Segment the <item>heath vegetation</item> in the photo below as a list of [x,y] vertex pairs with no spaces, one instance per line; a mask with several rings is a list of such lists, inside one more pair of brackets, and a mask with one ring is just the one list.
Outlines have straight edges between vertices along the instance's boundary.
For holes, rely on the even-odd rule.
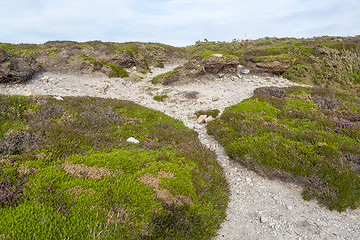
[[[224,218],[228,199],[228,188],[222,169],[216,161],[215,154],[203,146],[198,140],[195,132],[187,129],[182,123],[159,112],[125,101],[85,97],[65,97],[62,102],[46,96],[27,97],[1,95],[0,100],[0,223],[1,237],[7,239],[61,239],[66,238],[81,239],[208,239],[213,236]],[[130,143],[126,141],[130,136],[140,140],[139,144]]]
[[208,124],[207,129],[225,148],[230,157],[263,176],[274,178],[279,178],[286,181],[293,181],[304,187],[303,195],[304,199],[316,198],[320,203],[338,211],[343,211],[347,208],[357,208],[360,203],[360,117],[359,113],[360,100],[351,96],[337,95],[331,90],[319,87],[310,88],[293,87],[284,89],[272,88],[261,88],[256,90],[253,97],[225,110],[221,118]]

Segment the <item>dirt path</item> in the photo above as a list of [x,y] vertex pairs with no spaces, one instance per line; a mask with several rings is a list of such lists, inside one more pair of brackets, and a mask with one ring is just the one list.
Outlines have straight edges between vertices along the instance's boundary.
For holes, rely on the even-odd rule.
[[[267,239],[360,239],[360,210],[348,211],[343,213],[333,212],[319,206],[315,201],[305,202],[301,196],[301,189],[295,185],[278,181],[272,181],[265,179],[235,163],[228,158],[223,148],[210,136],[206,132],[205,125],[197,123],[191,115],[199,110],[216,109],[222,111],[227,107],[235,104],[251,96],[255,88],[262,86],[277,86],[282,87],[292,85],[287,80],[280,78],[259,78],[249,75],[241,79],[235,76],[225,76],[212,82],[196,82],[183,86],[167,86],[154,85],[150,83],[152,77],[172,69],[178,64],[168,65],[163,69],[154,69],[152,74],[142,75],[143,79],[134,80],[132,81],[114,78],[110,79],[102,76],[82,76],[46,73],[48,77],[40,76],[23,85],[7,85],[0,86],[0,94],[12,94],[33,95],[40,94],[53,95],[57,97],[66,96],[81,96],[85,95],[101,97],[106,97],[130,100],[147,107],[159,110],[184,122],[186,126],[199,132],[199,137],[203,144],[216,151],[219,161],[224,168],[231,187],[231,198],[227,212],[227,217],[214,240]],[[157,102],[152,98],[156,95],[166,95],[167,97],[164,102]],[[197,99],[190,97],[197,95]]]

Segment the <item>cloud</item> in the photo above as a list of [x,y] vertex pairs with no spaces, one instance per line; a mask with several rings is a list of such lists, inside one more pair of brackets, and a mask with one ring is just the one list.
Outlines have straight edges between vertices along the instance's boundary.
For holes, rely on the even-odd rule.
[[150,1],[138,0],[129,1],[125,0],[54,0],[50,1],[44,0],[15,0],[0,2],[0,9],[7,9],[0,15],[0,42],[44,42],[50,40],[73,40],[78,41],[97,40],[122,42],[123,41],[150,41],[161,42],[176,45],[187,45],[206,38],[210,40],[224,40],[229,41],[234,38],[244,38],[245,34],[251,38],[256,38],[268,36],[283,36],[310,37],[316,35],[359,35],[357,27],[360,23],[360,0],[345,0],[341,1],[329,0],[312,1],[308,0],[255,0],[251,1],[239,0],[154,0]]

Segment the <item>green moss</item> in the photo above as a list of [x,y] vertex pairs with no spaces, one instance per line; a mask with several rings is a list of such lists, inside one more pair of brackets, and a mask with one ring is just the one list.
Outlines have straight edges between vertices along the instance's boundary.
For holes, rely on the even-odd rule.
[[125,51],[129,52],[132,56],[136,57],[138,55],[139,51],[139,49],[135,47],[131,46],[123,46],[115,49],[118,51],[120,51],[120,52],[125,50]]
[[122,68],[119,66],[109,63],[107,64],[105,65],[107,65],[112,69],[112,73],[111,77],[120,77],[122,78],[129,77],[128,73]]
[[163,102],[165,98],[169,97],[166,95],[156,95],[155,97],[154,95],[154,100],[159,102]]
[[217,109],[213,109],[211,110],[205,110],[207,111],[201,110],[196,112],[195,114],[198,118],[201,115],[213,116],[211,117],[215,118],[219,115],[220,111]]

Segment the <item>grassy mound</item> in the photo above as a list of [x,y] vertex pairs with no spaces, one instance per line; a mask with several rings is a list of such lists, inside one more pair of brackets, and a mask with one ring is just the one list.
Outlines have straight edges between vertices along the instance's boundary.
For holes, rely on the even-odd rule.
[[225,110],[221,118],[208,124],[207,129],[225,148],[230,157],[262,175],[272,178],[278,178],[288,181],[295,181],[304,187],[303,195],[304,199],[316,198],[321,203],[332,209],[342,211],[348,208],[357,208],[360,203],[360,107],[360,98],[345,94],[335,94],[329,90],[320,87],[308,88],[293,87],[284,89],[272,88],[259,88],[253,97]]
[[191,59],[195,56],[200,56],[200,59],[208,53],[220,53],[226,55],[230,55],[238,58],[240,63],[247,65],[251,68],[254,62],[267,61],[291,62],[290,67],[283,74],[283,76],[293,81],[335,89],[338,91],[345,90],[359,95],[360,91],[360,36],[350,37],[338,37],[325,36],[305,39],[289,38],[270,38],[268,37],[255,40],[251,40],[239,41],[235,39],[233,42],[198,42],[194,45],[185,48],[187,58]]
[[[4,96],[0,95],[0,238],[23,239],[165,239],[210,239],[215,233],[224,217],[228,199],[228,187],[221,167],[215,162],[215,154],[203,146],[198,140],[195,132],[187,129],[182,123],[156,111],[141,107],[131,102],[87,97],[65,97],[62,102],[49,97]],[[140,140],[139,144],[130,143],[126,141],[130,136]]]

